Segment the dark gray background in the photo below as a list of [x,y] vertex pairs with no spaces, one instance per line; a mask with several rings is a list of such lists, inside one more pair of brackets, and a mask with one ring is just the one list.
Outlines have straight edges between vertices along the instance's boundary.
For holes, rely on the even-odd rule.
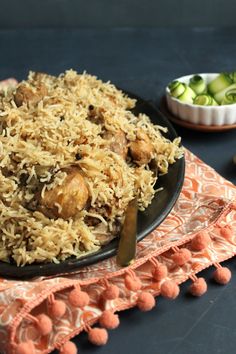
[[233,26],[236,22],[236,0],[0,0],[0,28],[25,27],[74,27],[87,26],[92,27],[97,26],[102,27],[113,26],[184,26],[188,25],[197,26]]
[[[231,71],[236,69],[236,56],[235,29],[203,28],[196,27],[185,29],[165,29],[161,28],[149,29],[125,28],[115,29],[40,30],[0,30],[0,79],[13,76],[19,79],[25,78],[29,69],[57,74],[69,68],[74,68],[80,72],[86,70],[97,75],[104,80],[110,80],[117,85],[144,98],[153,100],[157,106],[167,82],[179,76],[196,72],[204,72]],[[194,299],[186,294],[190,281],[181,286],[180,296],[173,302],[158,297],[156,307],[148,313],[143,314],[137,308],[120,313],[120,325],[118,329],[110,331],[108,344],[101,348],[94,347],[87,341],[87,335],[83,333],[74,339],[80,354],[235,354],[236,342],[236,264],[234,258],[226,263],[232,270],[233,278],[227,286],[220,286],[211,281],[213,267],[201,273],[208,283],[208,291],[202,298]],[[204,133],[187,130],[176,126],[177,132],[182,138],[183,144],[226,178],[236,184],[236,167],[232,163],[232,157],[236,152],[236,130],[219,133]]]
[[[29,69],[57,74],[69,68],[74,68],[80,72],[86,70],[125,89],[151,100],[157,105],[167,83],[178,76],[191,73],[229,71],[236,70],[236,27],[236,0],[140,0],[0,0],[0,79],[12,76],[20,80],[25,78]],[[120,313],[121,326],[110,334],[109,344],[102,348],[96,348],[88,342],[85,332],[73,339],[82,354],[234,354],[236,346],[236,261],[232,259],[225,264],[232,270],[233,278],[229,284],[223,287],[215,284],[211,281],[213,269],[209,268],[201,274],[208,281],[208,293],[199,299],[193,299],[187,295],[188,281],[181,286],[181,295],[173,302],[158,297],[156,307],[149,313],[143,314],[137,308]],[[176,126],[177,132],[182,138],[183,144],[230,181],[236,184],[236,168],[232,163],[232,157],[236,152],[236,129],[228,132],[210,134],[191,131]],[[38,30],[31,27],[51,28]],[[69,31],[68,27],[80,27]],[[28,30],[19,30],[14,28],[28,28]],[[56,31],[52,28],[64,28]],[[164,26],[177,28],[160,28]]]

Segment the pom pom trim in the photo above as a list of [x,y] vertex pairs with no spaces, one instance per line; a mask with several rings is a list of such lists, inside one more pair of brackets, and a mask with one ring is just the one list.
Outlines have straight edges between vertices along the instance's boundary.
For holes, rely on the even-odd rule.
[[98,346],[102,346],[106,344],[108,340],[108,333],[106,329],[102,328],[95,327],[91,328],[89,325],[85,326],[85,330],[87,331],[88,335],[88,340],[93,344]]
[[232,275],[230,269],[226,267],[222,267],[219,263],[215,263],[214,265],[216,268],[215,272],[213,273],[213,277],[214,279],[218,284],[225,285],[231,280]]
[[113,314],[115,313],[109,310],[105,310],[102,314],[100,318],[99,317],[99,322],[100,326],[105,328],[108,329],[114,329],[118,327],[120,322],[119,319],[118,314]]
[[183,266],[190,261],[192,257],[191,252],[186,248],[182,248],[174,247],[171,249],[175,252],[171,257],[174,263],[176,263],[177,266]]
[[71,341],[69,341],[65,342],[61,347],[60,350],[60,354],[77,354],[77,349],[75,344]]
[[136,276],[135,272],[131,269],[130,269],[127,271],[126,272],[124,281],[125,285],[126,288],[131,291],[136,292],[142,288],[142,283],[140,279]]
[[194,296],[199,297],[203,295],[207,292],[207,284],[204,278],[197,278],[196,274],[189,277],[194,282],[190,285],[189,290],[189,292]]
[[138,294],[137,302],[137,306],[140,310],[144,312],[149,311],[153,309],[156,303],[154,296],[149,292],[145,291],[142,292]]
[[[49,290],[52,291],[60,291],[61,289],[65,289],[65,290],[72,286],[74,286],[74,282],[73,281],[73,285],[68,285],[68,283],[60,286],[55,286]],[[195,269],[196,274],[202,270],[206,268],[211,265],[209,259],[209,265],[207,261],[207,266],[204,265],[203,267],[200,266],[199,268]],[[182,245],[185,245],[193,240],[192,234],[189,238],[185,239],[185,242],[182,243]],[[45,295],[50,293],[46,291],[45,291],[43,295],[40,299],[40,303],[45,300]],[[126,308],[127,308],[127,306],[123,307],[124,306],[117,306],[116,309],[116,311],[122,310]],[[121,275],[123,273],[120,271],[118,271],[114,273],[114,277],[117,276]],[[164,249],[163,247],[162,253],[169,250],[169,248]],[[159,292],[159,291],[155,289],[154,292],[157,296]],[[11,339],[13,335],[14,337],[16,331],[13,328],[13,334],[12,336],[11,334]],[[214,224],[215,228],[220,226],[216,223]],[[180,283],[181,283],[187,279],[186,277],[185,279],[181,279]],[[219,261],[223,261],[226,259],[222,258],[224,259],[220,259]],[[138,268],[140,264],[141,263],[137,264],[137,268]],[[147,261],[151,260],[147,258],[146,261]],[[211,240],[214,242],[214,239]],[[86,283],[87,286],[89,283],[88,281],[88,284]],[[79,332],[82,330],[81,328]],[[78,331],[75,332],[78,333]],[[35,307],[35,302],[34,305]]]

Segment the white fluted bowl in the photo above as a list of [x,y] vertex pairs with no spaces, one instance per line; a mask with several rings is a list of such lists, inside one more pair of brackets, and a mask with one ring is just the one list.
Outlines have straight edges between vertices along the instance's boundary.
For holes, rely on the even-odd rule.
[[[222,125],[231,125],[236,123],[236,104],[227,105],[211,106],[203,106],[185,103],[175,98],[170,95],[170,91],[168,87],[166,87],[166,96],[168,109],[176,116],[181,119],[195,124],[208,125],[208,126],[213,125],[221,126]],[[205,80],[207,84],[218,76],[220,74],[214,73],[204,73],[199,75]],[[187,84],[189,84],[190,79],[194,74],[174,79]]]

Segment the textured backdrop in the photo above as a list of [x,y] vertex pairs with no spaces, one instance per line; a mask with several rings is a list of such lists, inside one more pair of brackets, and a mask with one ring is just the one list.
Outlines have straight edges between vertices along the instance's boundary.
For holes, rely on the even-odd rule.
[[234,0],[161,0],[0,0],[0,28],[23,27],[54,27],[103,26],[181,26],[187,25],[191,26],[232,26],[236,24],[235,16],[236,10],[236,1]]

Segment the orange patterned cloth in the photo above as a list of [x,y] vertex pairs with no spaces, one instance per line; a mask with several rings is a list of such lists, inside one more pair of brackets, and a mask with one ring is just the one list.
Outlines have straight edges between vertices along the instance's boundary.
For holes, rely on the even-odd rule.
[[[119,268],[114,257],[82,269],[75,273],[52,277],[42,277],[27,281],[17,281],[0,278],[0,352],[11,354],[40,354],[49,353],[56,348],[65,353],[62,348],[72,337],[85,330],[91,333],[91,326],[100,320],[105,310],[116,312],[130,308],[138,305],[141,310],[149,310],[153,305],[152,298],[160,294],[174,298],[178,293],[178,285],[190,278],[196,283],[198,279],[195,274],[214,264],[218,270],[222,269],[219,263],[233,256],[236,252],[236,187],[217,174],[213,169],[208,166],[191,153],[186,150],[186,174],[183,188],[177,203],[170,214],[160,226],[138,244],[137,256],[135,262],[128,268]],[[61,315],[52,313],[52,304],[60,302]],[[74,290],[79,292],[80,296],[77,306],[72,300],[72,294]],[[39,320],[41,314],[46,315],[47,323],[40,327]],[[207,236],[206,241],[203,247],[199,247],[199,240]],[[164,266],[164,272],[159,272],[157,277],[155,271],[160,269],[160,265]],[[185,250],[185,259],[180,253]],[[170,285],[167,290],[166,284]],[[198,243],[196,248],[196,239]]]

